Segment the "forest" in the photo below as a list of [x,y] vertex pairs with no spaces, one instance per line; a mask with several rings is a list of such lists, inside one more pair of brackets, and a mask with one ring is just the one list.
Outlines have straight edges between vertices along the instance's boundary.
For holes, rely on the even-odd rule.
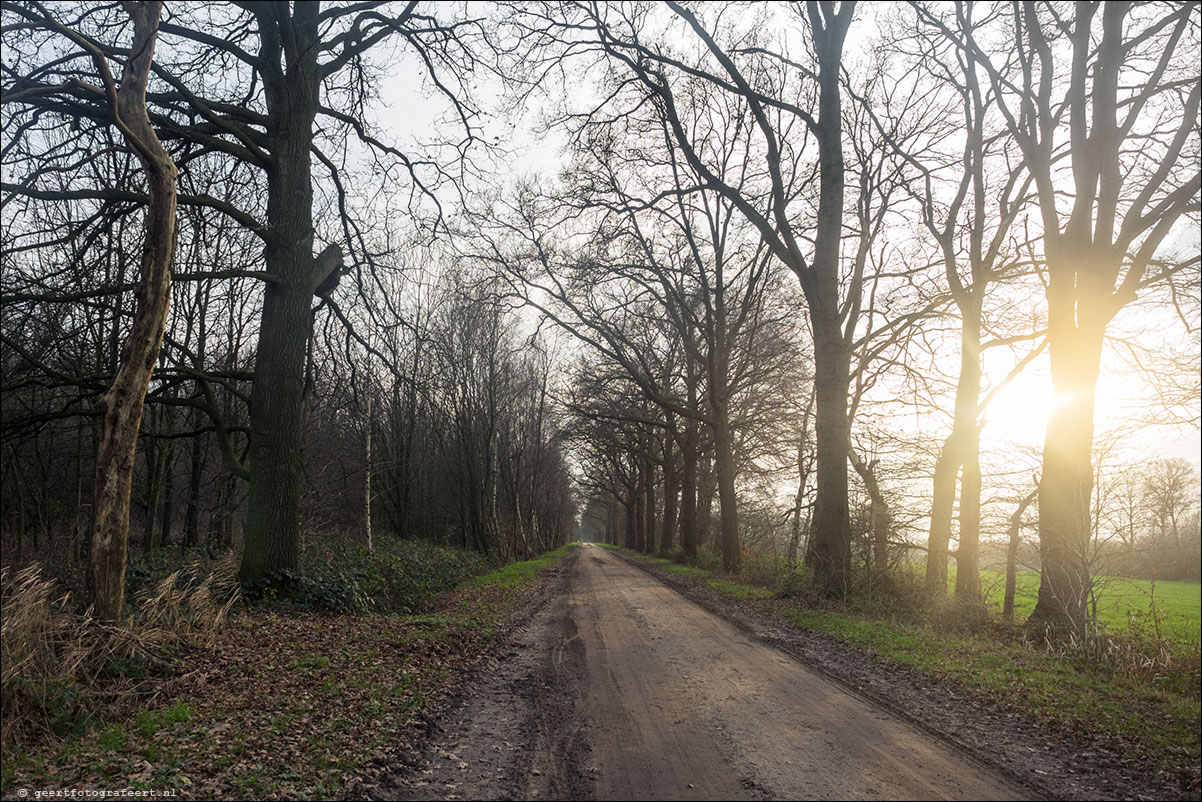
[[[760,616],[871,654],[885,677],[902,665],[1036,723],[1124,757],[1087,762],[1100,785],[1049,786],[1007,768],[1011,793],[1071,798],[1197,795],[1201,778],[1202,598],[1202,170],[1202,9],[1193,2],[417,2],[97,2],[4,0],[0,14],[0,540],[3,548],[3,798],[50,788],[167,790],[195,798],[428,798],[398,766],[436,741],[414,724],[487,682],[471,671],[523,627],[587,626],[559,597],[607,598],[591,572],[632,566],[725,617]],[[536,786],[476,787],[479,797],[638,798],[653,788],[608,784],[605,766],[630,766],[598,733],[591,746],[601,787],[534,769]],[[1031,673],[999,680],[985,668],[999,655]],[[748,768],[770,798],[792,794]]]

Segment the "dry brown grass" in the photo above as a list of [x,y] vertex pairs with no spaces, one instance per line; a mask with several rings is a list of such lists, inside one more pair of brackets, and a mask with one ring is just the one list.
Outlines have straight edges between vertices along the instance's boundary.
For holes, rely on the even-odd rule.
[[79,612],[69,594],[61,593],[36,562],[12,573],[6,568],[0,572],[0,695],[2,701],[0,743],[5,753],[26,736],[62,729],[85,719],[99,704],[129,694],[135,684],[119,667],[162,661],[167,651],[176,646],[211,647],[221,626],[238,597],[232,557],[208,572],[197,567],[172,573],[134,601],[134,614],[122,624],[107,624],[94,619],[90,609]]

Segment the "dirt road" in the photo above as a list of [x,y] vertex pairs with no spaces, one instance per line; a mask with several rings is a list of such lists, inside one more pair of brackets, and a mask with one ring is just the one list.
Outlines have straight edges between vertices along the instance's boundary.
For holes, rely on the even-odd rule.
[[508,655],[479,677],[470,696],[444,721],[428,752],[376,790],[377,798],[426,799],[1017,799],[1029,794],[926,733],[813,673],[787,655],[757,641],[606,550],[586,545],[567,558],[554,594],[521,629]]

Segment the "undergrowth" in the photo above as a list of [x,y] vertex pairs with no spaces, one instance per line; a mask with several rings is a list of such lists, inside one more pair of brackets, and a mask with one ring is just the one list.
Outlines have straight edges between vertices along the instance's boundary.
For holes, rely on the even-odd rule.
[[[299,608],[295,603],[257,604],[237,610],[215,636],[214,648],[187,654],[187,670],[155,699],[137,697],[132,705],[104,707],[104,718],[82,732],[27,740],[18,750],[6,750],[2,789],[6,799],[14,789],[47,787],[106,788],[173,788],[180,798],[285,798],[330,799],[357,798],[371,772],[384,771],[421,736],[414,724],[432,696],[442,693],[479,659],[500,625],[525,596],[536,574],[567,549],[529,561],[508,565],[460,584],[458,589],[429,598],[421,614],[344,614]],[[455,561],[422,543],[410,566],[420,559]]]
[[197,566],[173,572],[135,594],[130,617],[118,624],[96,621],[90,609],[79,610],[68,592],[62,592],[54,580],[44,577],[37,562],[11,573],[6,567],[0,574],[2,597],[0,616],[0,676],[3,713],[0,742],[5,750],[22,737],[44,733],[62,735],[82,733],[94,719],[99,708],[132,697],[148,699],[161,687],[161,680],[173,671],[173,656],[178,647],[210,647],[238,596],[232,557],[208,571]]
[[374,551],[369,551],[361,544],[346,541],[326,542],[311,540],[305,544],[299,570],[276,570],[243,588],[245,597],[252,602],[262,601],[297,609],[331,613],[414,613],[423,609],[432,599],[491,567],[490,562],[477,553],[416,540],[382,537],[377,539]]

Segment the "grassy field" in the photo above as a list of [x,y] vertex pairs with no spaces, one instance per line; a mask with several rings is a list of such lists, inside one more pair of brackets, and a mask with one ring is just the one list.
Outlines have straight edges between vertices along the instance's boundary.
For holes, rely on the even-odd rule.
[[[1202,627],[1202,584],[1195,582],[1138,580],[1118,577],[1098,577],[1095,582],[1098,621],[1108,633],[1156,637],[1159,625],[1159,639],[1166,639],[1178,644],[1198,644]],[[1027,570],[1019,572],[1015,598],[1015,617],[1018,622],[1024,620],[1034,607],[1039,585],[1039,572]],[[1004,572],[985,570],[981,572],[982,587],[987,601],[1001,607],[1004,590]],[[950,570],[949,593],[954,587],[954,565]]]

